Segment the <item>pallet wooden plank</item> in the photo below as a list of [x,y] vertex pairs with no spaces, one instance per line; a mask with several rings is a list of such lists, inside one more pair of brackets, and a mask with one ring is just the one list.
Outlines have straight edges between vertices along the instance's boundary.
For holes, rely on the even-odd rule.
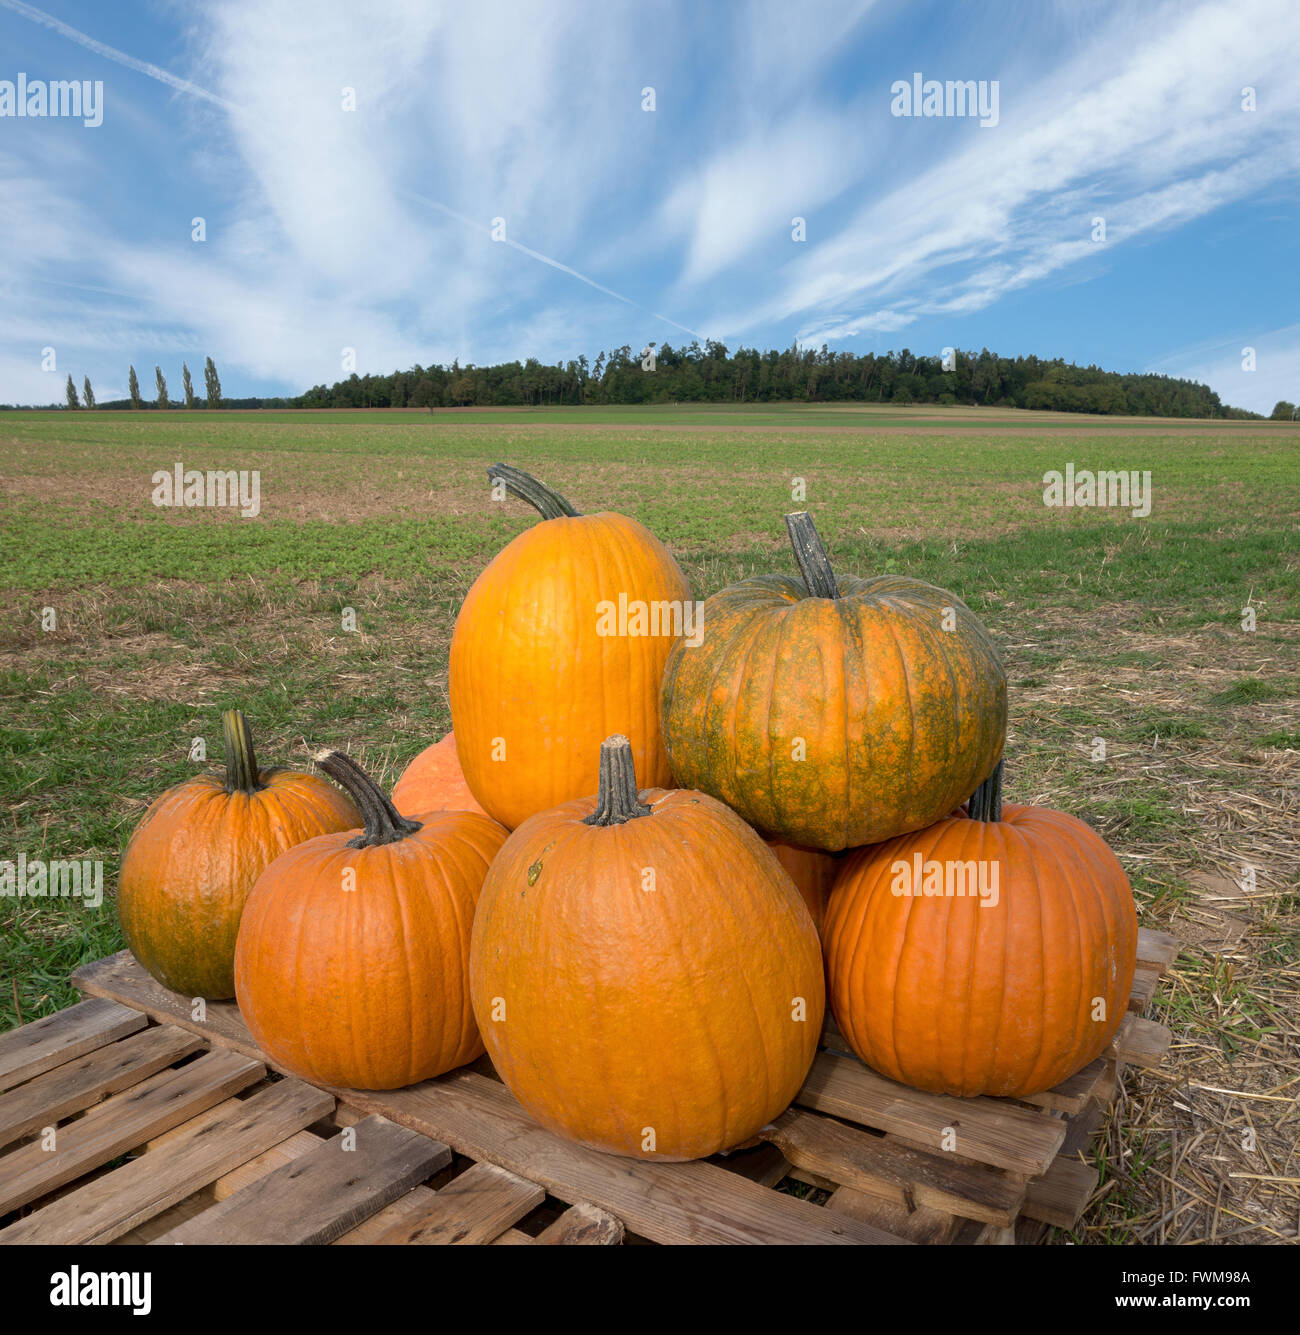
[[526,1245],[535,1245],[537,1240],[516,1228],[509,1228],[491,1241],[490,1245],[507,1245],[511,1246]]
[[221,1202],[286,1164],[320,1147],[324,1142],[324,1138],[308,1130],[302,1130],[217,1179],[212,1187],[214,1201]]
[[[214,1050],[182,1069],[163,1071],[131,1089],[106,1099],[79,1119],[57,1129],[56,1149],[45,1151],[38,1139],[0,1158],[0,1214],[45,1195],[122,1154],[143,1144],[150,1136],[176,1126],[261,1078],[266,1073],[261,1063],[231,1052]],[[55,1218],[63,1219],[70,1195],[46,1208],[61,1211]],[[11,1242],[13,1230],[38,1218],[43,1210],[0,1234]],[[99,1187],[107,1178],[89,1185]]]
[[1016,1101],[1051,1110],[1073,1113],[1081,1112],[1094,1097],[1106,1078],[1108,1065],[1104,1059],[1099,1058],[1052,1089],[1038,1094],[1023,1097]]
[[0,1148],[87,1108],[106,1097],[127,1089],[204,1046],[201,1037],[168,1025],[157,1025],[143,1030],[57,1066],[0,1096]]
[[420,1216],[426,1211],[436,1194],[430,1187],[421,1185],[414,1188],[335,1240],[334,1245],[368,1245],[376,1243],[398,1225]]
[[[535,1181],[567,1204],[587,1200],[619,1217],[631,1232],[658,1242],[817,1244],[897,1243],[903,1241],[806,1201],[771,1191],[708,1163],[637,1163],[585,1149],[551,1135],[532,1121],[500,1083],[472,1073],[457,1072],[406,1090],[386,1092],[334,1090],[349,1105],[390,1118],[477,1160],[492,1162]],[[203,1032],[214,1044],[259,1053],[234,1007],[209,1003],[207,1025],[195,1024],[184,1001],[159,986],[125,953],[81,967],[73,979],[86,993],[111,996],[161,1019]]]
[[559,1218],[540,1233],[534,1241],[540,1245],[620,1245],[625,1231],[621,1220],[589,1203],[580,1202],[567,1209]]
[[382,1245],[471,1245],[489,1242],[545,1200],[545,1191],[535,1183],[490,1163],[477,1163],[437,1191],[422,1214],[396,1226],[378,1240]]
[[[331,1242],[415,1186],[450,1160],[450,1149],[375,1115],[279,1168],[157,1240],[154,1245],[307,1245]],[[312,1120],[331,1110],[332,1100],[315,1111]]]
[[921,1205],[912,1208],[843,1186],[832,1194],[826,1208],[836,1212],[843,1213],[885,1229],[916,1244],[940,1245],[950,1243],[963,1220],[946,1212]]
[[1139,964],[1151,967],[1159,974],[1163,974],[1170,969],[1180,950],[1180,944],[1177,938],[1170,934],[1145,928],[1139,928],[1137,943],[1137,959]]
[[285,1080],[263,1087],[244,1100],[231,1100],[220,1118],[193,1119],[179,1128],[181,1136],[56,1200],[0,1234],[0,1241],[19,1243],[101,1243],[113,1240],[190,1197],[227,1171],[254,1156],[322,1114],[332,1102],[330,1097],[298,1080]]
[[952,1162],[952,1155],[925,1153],[815,1114],[790,1110],[763,1132],[792,1164],[841,1186],[893,1203],[907,1211],[922,1207],[1005,1226],[1013,1221],[1024,1197],[1024,1186],[992,1168]]
[[1146,1067],[1154,1067],[1160,1065],[1172,1041],[1171,1031],[1165,1026],[1136,1015],[1130,1014],[1125,1017],[1115,1038],[1104,1056],[1115,1059],[1122,1063]]
[[103,998],[91,998],[54,1014],[0,1035],[0,1091],[6,1090],[86,1053],[115,1041],[145,1027],[148,1019],[138,1011]]
[[756,1148],[724,1156],[718,1156],[714,1161],[726,1171],[742,1176],[763,1186],[773,1187],[789,1174],[791,1165],[774,1143],[765,1143]]
[[1042,1176],[1034,1179],[1029,1183],[1022,1212],[1024,1216],[1063,1228],[1072,1228],[1081,1216],[1098,1183],[1098,1174],[1095,1168],[1078,1159],[1060,1156]]
[[1064,1122],[1005,1101],[986,1098],[957,1099],[908,1089],[875,1073],[857,1060],[820,1052],[796,1100],[797,1104],[881,1130],[891,1131],[930,1150],[942,1150],[949,1131],[955,1131],[957,1150],[963,1157],[1029,1175],[1042,1174],[1055,1156],[1064,1137]]
[[1133,985],[1128,1004],[1129,1011],[1141,1014],[1146,1010],[1154,996],[1160,981],[1160,975],[1154,969],[1139,965],[1135,972]]

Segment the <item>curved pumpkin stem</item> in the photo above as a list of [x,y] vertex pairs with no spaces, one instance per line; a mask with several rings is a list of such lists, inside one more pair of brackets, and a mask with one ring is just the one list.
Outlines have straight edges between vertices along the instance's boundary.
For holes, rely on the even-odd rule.
[[365,828],[361,836],[348,841],[348,847],[362,848],[397,842],[423,828],[422,823],[403,817],[395,808],[386,794],[350,757],[336,750],[327,750],[314,755],[315,763],[348,792],[362,814]]
[[581,514],[561,495],[524,471],[503,463],[496,463],[487,469],[490,482],[501,481],[509,493],[533,506],[546,519],[565,517],[577,517]]
[[222,712],[222,721],[226,776],[225,791],[232,794],[238,790],[251,795],[265,787],[260,778],[250,728],[241,710],[233,709]]
[[829,558],[810,513],[796,512],[785,516],[785,522],[799,567],[809,596],[832,599],[840,597],[838,583]]
[[609,737],[601,744],[597,809],[582,822],[594,826],[607,826],[625,823],[631,819],[652,814],[650,807],[639,800],[631,744],[627,736],[616,734]]
[[968,805],[969,818],[989,822],[1001,821],[1002,809],[1002,788],[1005,759],[1001,759],[986,780],[981,783],[969,800]]

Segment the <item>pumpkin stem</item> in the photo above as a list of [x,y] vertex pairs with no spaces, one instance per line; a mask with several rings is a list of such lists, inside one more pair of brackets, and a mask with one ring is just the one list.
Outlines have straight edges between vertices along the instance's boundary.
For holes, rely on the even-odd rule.
[[809,597],[834,599],[840,596],[836,577],[811,515],[807,512],[796,512],[785,516],[785,523]]
[[242,791],[250,795],[266,787],[260,780],[250,728],[241,710],[232,709],[223,712],[222,719],[226,776],[225,789],[227,793]]
[[577,517],[581,514],[561,495],[524,471],[503,463],[496,463],[487,469],[490,482],[502,482],[508,492],[531,505],[546,519],[565,517]]
[[1004,760],[999,760],[998,764],[991,774],[979,786],[968,801],[968,813],[970,818],[987,822],[997,822],[1001,820],[1002,812],[1002,788],[1004,768]]
[[422,828],[422,823],[404,818],[394,807],[386,794],[350,757],[336,750],[325,750],[313,756],[315,763],[348,792],[362,814],[365,828],[361,835],[348,841],[347,847],[361,848],[397,842]]
[[609,737],[601,744],[598,793],[596,810],[582,822],[596,826],[607,826],[625,823],[631,819],[652,814],[650,806],[639,802],[631,743],[627,736],[615,734]]

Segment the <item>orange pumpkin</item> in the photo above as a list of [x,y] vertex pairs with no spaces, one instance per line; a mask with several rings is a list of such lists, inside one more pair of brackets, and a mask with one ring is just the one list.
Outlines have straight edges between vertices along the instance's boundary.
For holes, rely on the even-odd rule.
[[454,732],[450,732],[438,742],[426,748],[413,759],[398,780],[392,791],[392,802],[399,811],[408,815],[424,812],[447,810],[465,810],[485,814],[466,783],[459,761]]
[[810,849],[768,837],[767,843],[793,881],[802,896],[820,935],[823,929],[826,905],[839,865],[836,857],[815,849]]
[[590,792],[592,757],[605,737],[617,731],[630,737],[638,772],[652,785],[672,782],[658,723],[658,696],[664,663],[689,607],[690,589],[675,560],[659,540],[634,519],[610,511],[581,517],[565,499],[521,471],[497,463],[488,474],[538,509],[545,521],[517,536],[488,566],[471,587],[457,620],[450,649],[449,695],[460,760],[469,787],[487,813],[512,829],[531,815]]
[[741,1144],[786,1108],[803,1082],[817,1048],[824,1007],[824,982],[817,933],[794,886],[756,834],[721,804],[698,792],[651,789],[638,794],[629,739],[614,736],[601,747],[599,793],[532,816],[509,838],[487,876],[474,925],[470,963],[473,1004],[494,1068],[522,1104],[543,1125],[588,1147],[644,1159],[684,1161]]
[[747,579],[707,599],[702,610],[702,644],[678,643],[665,666],[661,722],[676,781],[718,797],[765,834],[834,853],[925,827],[947,814],[991,772],[1002,752],[1006,723],[1006,680],[996,649],[976,617],[953,594],[907,577],[888,575],[866,579],[836,578],[808,514],[786,516],[803,579],[774,575]]
[[233,962],[238,927],[246,898],[263,869],[286,849],[322,834],[354,827],[361,817],[347,796],[319,777],[285,768],[258,769],[249,727],[242,713],[232,709],[221,716],[225,749],[225,777],[201,774],[167,790],[150,806],[132,834],[122,859],[118,891],[118,911],[126,944],[145,969],[165,987],[187,996],[220,999],[235,996]]
[[1136,965],[1137,917],[1128,880],[1116,857],[1096,833],[1072,816],[1045,808],[1000,804],[1001,767],[972,800],[971,818],[949,817],[927,829],[850,853],[833,888],[823,937],[831,1004],[839,1029],[862,1060],[889,1078],[921,1089],[956,1095],[1026,1096],[1054,1087],[1102,1054],[1125,1015]]
[[235,952],[235,980],[240,1009],[253,1037],[277,1064],[313,1084],[391,1090],[427,1079],[475,1059],[483,1050],[470,1008],[467,981],[470,926],[485,871],[507,836],[505,830],[482,814],[449,810],[406,819],[348,756],[327,751],[316,762],[350,792],[364,816],[364,831],[324,835],[292,849],[265,869],[248,900]]

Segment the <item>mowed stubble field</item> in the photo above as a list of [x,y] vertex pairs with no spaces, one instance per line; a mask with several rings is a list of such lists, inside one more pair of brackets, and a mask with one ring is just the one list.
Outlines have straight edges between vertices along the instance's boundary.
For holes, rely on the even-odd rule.
[[[200,736],[219,760],[219,711],[237,705],[251,717],[262,763],[307,764],[307,746],[345,745],[386,782],[449,726],[446,650],[460,599],[491,556],[535,518],[520,502],[492,502],[484,470],[498,459],[528,468],[585,510],[618,509],[642,519],[673,549],[700,598],[751,572],[794,569],[781,515],[810,508],[841,572],[901,571],[956,591],[985,622],[1004,655],[1010,682],[1007,800],[1060,806],[1089,822],[1112,844],[1130,874],[1143,924],[1176,933],[1186,947],[1153,1012],[1175,1032],[1163,1070],[1132,1073],[1097,1158],[1102,1184],[1074,1241],[1293,1240],[1300,1224],[1300,928],[1300,583],[1296,533],[1300,430],[1290,424],[1093,418],[996,410],[777,406],[409,412],[3,414],[0,418],[0,756],[5,805],[0,857],[103,859],[106,901],[97,911],[71,901],[0,899],[0,1028],[42,1016],[74,1000],[67,976],[78,963],[122,948],[113,899],[121,851],[135,822],[161,789],[194,773],[190,742]],[[260,470],[261,514],[154,507],[151,474],[184,467]],[[1045,507],[1042,476],[1074,467],[1151,471],[1152,513]],[[57,629],[42,631],[42,608],[55,608]],[[355,609],[357,631],[342,630],[343,609]],[[792,479],[804,478],[806,500],[792,501]]]

